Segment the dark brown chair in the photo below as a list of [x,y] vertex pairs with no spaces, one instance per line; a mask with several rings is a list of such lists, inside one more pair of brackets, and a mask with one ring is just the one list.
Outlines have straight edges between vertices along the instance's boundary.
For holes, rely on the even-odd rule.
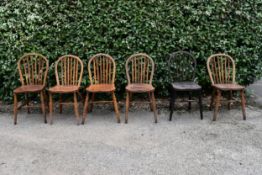
[[154,73],[154,61],[148,55],[143,53],[138,53],[140,54],[135,54],[129,57],[126,62],[126,72],[128,83],[126,87],[126,95],[127,93],[126,100],[126,108],[125,119],[125,123],[128,123],[128,112],[132,94],[135,93],[146,93],[149,95],[150,103],[150,107],[152,111],[153,109],[154,115],[154,119],[155,123],[157,123],[157,119],[156,104],[154,93],[155,89],[152,85],[152,81]]
[[28,53],[30,54],[26,54],[20,58],[17,64],[20,77],[21,86],[17,88],[13,91],[14,95],[14,124],[17,124],[17,112],[19,108],[18,105],[18,100],[17,98],[18,94],[26,94],[26,105],[28,112],[29,114],[30,112],[30,108],[34,106],[29,106],[29,99],[28,94],[32,93],[36,93],[40,94],[41,105],[41,109],[44,116],[44,122],[47,123],[45,107],[45,91],[46,81],[49,65],[48,61],[43,55],[35,53]]
[[77,97],[79,93],[79,90],[81,85],[83,72],[83,63],[79,57],[72,55],[66,55],[61,57],[56,61],[55,66],[55,71],[56,81],[57,85],[53,87],[49,88],[49,106],[50,124],[54,123],[53,122],[53,114],[52,116],[53,108],[53,100],[52,95],[55,94],[60,94],[59,107],[60,105],[60,113],[62,113],[62,105],[65,104],[69,104],[67,103],[63,103],[62,100],[62,95],[65,94],[73,94],[74,98],[74,110],[77,120],[77,124],[79,124],[80,120],[80,118],[78,108],[78,102]]
[[[110,56],[109,55],[100,53],[95,55],[91,57],[88,63],[88,69],[90,84],[90,86],[86,88],[87,95],[86,93],[86,95],[84,108],[83,113],[83,117],[82,124],[84,124],[87,116],[89,103],[91,103],[91,111],[94,103],[101,103],[108,102],[112,103],[113,102],[116,115],[117,122],[120,123],[120,116],[119,114],[117,100],[115,94],[115,87],[114,83],[115,81],[116,67],[114,59]],[[95,95],[97,93],[111,93],[112,95],[112,101],[94,101]],[[89,102],[89,94],[92,94],[92,97],[91,102]]]
[[235,82],[235,73],[236,75],[235,67],[235,63],[233,59],[233,58],[228,55],[224,54],[216,54],[210,56],[207,61],[207,66],[210,79],[212,84],[213,90],[210,107],[210,111],[211,110],[213,105],[214,99],[215,97],[215,108],[214,112],[213,121],[215,121],[217,117],[218,110],[220,105],[221,98],[221,94],[222,92],[226,92],[229,94],[228,99],[228,108],[230,111],[232,99],[232,92],[237,91],[235,92],[240,91],[242,109],[243,117],[244,120],[246,120],[245,103],[246,103],[245,96],[245,87],[240,85]]
[[195,58],[189,52],[183,51],[179,51],[171,54],[169,58],[169,65],[170,71],[172,75],[172,82],[170,85],[170,115],[169,119],[171,122],[173,113],[175,106],[175,101],[178,96],[179,95],[183,93],[188,95],[188,110],[191,110],[192,95],[197,95],[199,100],[200,116],[201,120],[203,119],[202,100],[202,88],[195,82],[196,62]]

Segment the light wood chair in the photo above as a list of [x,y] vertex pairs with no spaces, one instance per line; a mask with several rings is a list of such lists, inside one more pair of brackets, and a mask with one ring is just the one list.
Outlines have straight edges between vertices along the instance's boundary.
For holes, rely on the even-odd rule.
[[149,95],[150,103],[150,107],[152,111],[153,109],[154,115],[154,120],[156,124],[157,122],[157,118],[156,103],[154,93],[155,89],[152,85],[152,81],[154,73],[155,66],[154,62],[151,57],[150,57],[146,54],[142,53],[138,53],[131,56],[127,59],[125,67],[126,67],[126,74],[128,82],[128,84],[126,87],[126,108],[125,119],[125,123],[128,123],[128,112],[132,94],[135,93],[146,93]]
[[192,99],[192,95],[194,95],[198,97],[198,101],[200,110],[200,118],[202,121],[203,117],[202,96],[202,87],[195,82],[196,65],[196,60],[193,56],[193,55],[188,52],[184,51],[180,51],[170,54],[169,61],[169,68],[170,72],[172,75],[172,81],[170,84],[170,114],[169,118],[170,122],[172,120],[172,116],[175,106],[175,101],[177,97],[181,94],[186,94],[188,97],[188,110],[191,110],[191,105]]
[[41,94],[40,95],[41,105],[41,109],[44,116],[44,122],[47,123],[45,107],[45,89],[47,76],[49,65],[48,60],[43,55],[35,53],[28,53],[30,54],[26,54],[20,58],[17,64],[20,78],[21,86],[17,88],[13,91],[14,97],[14,124],[17,124],[17,115],[18,109],[24,105],[24,103],[22,106],[18,107],[18,97],[17,99],[18,94],[25,94],[26,96],[26,106],[29,114],[30,112],[30,108],[34,106],[29,105],[30,100],[29,99],[28,94],[33,93]]
[[79,57],[72,55],[66,55],[61,57],[56,61],[55,66],[55,71],[56,81],[57,85],[53,87],[49,88],[49,108],[50,124],[54,123],[53,122],[53,100],[52,95],[55,94],[60,94],[59,107],[60,105],[60,113],[62,113],[62,105],[65,104],[69,104],[67,103],[63,103],[62,100],[62,95],[65,94],[73,94],[74,102],[74,110],[78,125],[80,122],[80,118],[78,108],[78,103],[77,96],[78,96],[82,80],[83,70],[83,63]]
[[235,68],[235,63],[233,59],[233,58],[228,55],[224,54],[216,54],[210,56],[207,61],[207,66],[210,79],[212,84],[213,90],[212,96],[211,99],[210,109],[211,111],[213,105],[214,99],[215,97],[215,106],[213,120],[214,122],[217,118],[217,115],[220,104],[222,92],[226,92],[229,93],[228,100],[228,109],[232,108],[231,107],[232,97],[232,92],[236,91],[240,91],[243,119],[246,120],[245,103],[246,103],[245,94],[245,87],[240,85],[236,83],[235,78],[236,71]]
[[[86,95],[84,108],[83,113],[83,117],[82,124],[84,124],[87,117],[89,103],[91,103],[91,111],[94,103],[107,103],[109,102],[114,104],[114,108],[116,115],[117,122],[120,123],[120,118],[117,101],[115,94],[115,86],[114,81],[115,83],[116,65],[114,59],[109,55],[101,53],[99,53],[90,58],[89,62],[88,63],[88,69],[90,84],[90,86],[86,88],[87,95],[86,93]],[[97,93],[110,93],[112,96],[113,101],[94,101],[95,95]],[[90,102],[89,101],[89,94],[91,94],[92,98]]]

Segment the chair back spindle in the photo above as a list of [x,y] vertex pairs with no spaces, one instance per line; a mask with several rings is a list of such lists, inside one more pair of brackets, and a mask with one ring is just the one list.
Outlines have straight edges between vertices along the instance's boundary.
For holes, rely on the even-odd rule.
[[171,54],[170,53],[169,60],[169,70],[172,75],[172,81],[178,82],[187,81],[194,81],[195,77],[196,67],[196,60],[193,56],[193,55],[188,52],[184,51],[178,51]]
[[233,59],[233,58],[228,55],[224,54],[216,54],[210,56],[207,61],[207,65],[208,71],[212,85],[217,84],[228,84],[235,83],[235,63]]
[[139,54],[135,54],[129,57],[126,62],[126,72],[128,83],[129,84],[135,83],[136,84],[152,84],[152,81],[154,73],[155,65],[153,59],[146,54],[142,53],[137,53]]
[[101,53],[100,53],[91,57],[88,63],[89,80],[90,80],[91,85],[96,84],[114,84],[116,71],[116,65],[114,59],[109,55]]
[[82,81],[83,69],[83,63],[79,57],[72,55],[66,55],[61,57],[56,61],[55,66],[55,72],[57,85],[68,86],[72,85],[74,86],[78,86],[80,87]]
[[20,79],[22,85],[46,85],[46,80],[49,67],[49,64],[47,58],[40,54],[36,53],[30,53],[23,55],[19,60],[17,64],[18,64],[18,68]]

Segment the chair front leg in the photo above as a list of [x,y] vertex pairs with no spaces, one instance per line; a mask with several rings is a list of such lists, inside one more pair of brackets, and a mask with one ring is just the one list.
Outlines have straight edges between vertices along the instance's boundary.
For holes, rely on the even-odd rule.
[[192,92],[189,92],[188,99],[189,99],[188,104],[188,109],[190,112],[191,109],[191,105],[192,107],[191,103],[192,97]]
[[82,120],[82,124],[84,124],[87,117],[88,109],[88,105],[89,101],[88,103],[89,99],[89,94],[87,91],[85,100],[84,104],[83,113]]
[[243,120],[246,120],[246,109],[245,111],[246,103],[245,94],[244,90],[241,90],[240,94],[241,92],[241,104],[242,108]]
[[17,94],[14,93],[14,103],[13,107],[14,109],[13,108],[14,114],[14,125],[18,124],[17,123],[17,117],[18,105]]
[[46,112],[45,106],[45,102],[44,91],[41,91],[40,93],[41,107],[42,112],[44,116],[44,122],[47,123]]
[[150,92],[148,93],[150,104],[150,110],[153,111],[152,100]]
[[214,112],[213,121],[216,121],[217,117],[217,115],[219,108],[220,105],[221,91],[217,89],[216,90],[217,93],[216,93],[215,108]]
[[157,123],[158,122],[157,115],[156,102],[154,94],[154,92],[155,91],[151,92],[152,103],[154,115],[154,122]]
[[53,111],[53,104],[52,93],[49,92],[49,118],[51,126],[53,123],[53,113],[52,115]]
[[172,117],[175,106],[176,94],[174,90],[172,88],[170,91],[170,112],[169,121],[172,121]]
[[199,103],[200,113],[200,117],[202,121],[203,119],[203,110],[202,97],[202,90],[200,90],[199,93]]
[[120,116],[118,108],[117,100],[114,92],[112,92],[112,96],[114,105],[114,109],[116,114],[117,123],[120,123]]
[[74,110],[77,121],[77,125],[81,124],[80,123],[80,118],[78,108],[77,92],[74,92]]

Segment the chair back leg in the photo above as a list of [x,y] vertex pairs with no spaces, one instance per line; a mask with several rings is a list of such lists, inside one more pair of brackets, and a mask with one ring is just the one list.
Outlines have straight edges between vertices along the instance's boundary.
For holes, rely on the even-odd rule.
[[82,120],[82,124],[84,124],[87,117],[88,110],[89,100],[89,93],[87,92],[84,104],[83,113]]
[[44,122],[47,123],[46,113],[45,104],[44,92],[42,90],[40,93],[41,107],[42,112],[44,117]]
[[151,92],[152,103],[154,115],[154,122],[157,123],[158,122],[157,115],[156,101],[155,99],[154,92]]
[[241,104],[242,108],[243,120],[246,120],[246,112],[245,108],[246,106],[246,102],[244,90],[241,90],[240,94],[241,92]]
[[49,93],[49,122],[52,126],[53,122],[53,113],[52,115],[53,111],[53,104],[52,93]]
[[130,102],[129,98],[130,96],[130,94],[127,90],[126,93],[126,103],[125,116],[125,123],[128,123],[128,114]]
[[216,121],[219,108],[220,104],[221,92],[220,90],[216,90],[217,93],[216,93],[215,108],[213,119],[213,121]]

